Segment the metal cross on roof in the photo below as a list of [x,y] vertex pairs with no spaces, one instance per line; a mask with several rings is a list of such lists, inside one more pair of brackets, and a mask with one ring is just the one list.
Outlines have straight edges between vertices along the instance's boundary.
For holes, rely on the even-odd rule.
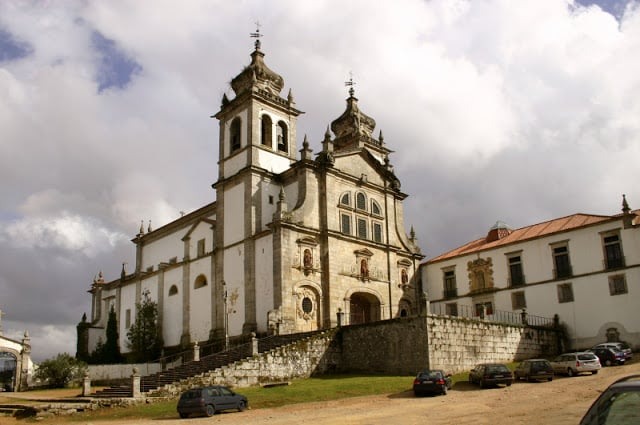
[[261,44],[259,39],[264,35],[260,33],[260,29],[261,25],[258,20],[255,24],[256,24],[256,32],[250,33],[250,37],[252,38],[256,38],[255,45],[256,50],[259,50],[260,48],[260,44]]
[[353,73],[351,72],[349,72],[349,77],[350,75],[349,81],[344,82],[345,86],[349,87],[349,94],[352,98],[354,95],[355,91],[353,86],[357,83],[353,81]]

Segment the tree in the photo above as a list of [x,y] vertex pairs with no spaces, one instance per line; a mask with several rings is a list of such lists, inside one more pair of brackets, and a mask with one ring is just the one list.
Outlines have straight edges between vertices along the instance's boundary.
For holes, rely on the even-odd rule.
[[122,362],[123,358],[120,352],[118,326],[116,314],[114,307],[112,305],[109,314],[106,331],[106,343],[99,340],[94,351],[91,355],[90,359],[92,364],[113,364]]
[[43,361],[38,367],[35,374],[35,378],[48,382],[49,385],[55,388],[63,388],[73,381],[80,380],[84,375],[87,369],[86,363],[75,358],[67,353],[60,353],[54,358]]
[[163,345],[163,341],[158,321],[158,312],[157,303],[150,299],[149,290],[143,292],[143,298],[141,302],[136,304],[136,319],[127,332],[128,342],[128,346],[135,362],[142,362],[154,360],[160,357]]

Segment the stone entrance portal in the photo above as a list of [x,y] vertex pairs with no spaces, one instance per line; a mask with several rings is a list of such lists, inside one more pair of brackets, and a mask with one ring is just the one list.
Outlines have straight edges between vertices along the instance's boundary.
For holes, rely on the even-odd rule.
[[12,353],[6,352],[0,352],[0,391],[14,391],[16,387],[16,378],[17,360],[16,356]]
[[374,295],[367,293],[359,292],[351,295],[350,300],[350,307],[349,324],[358,324],[367,323],[380,320],[380,302]]

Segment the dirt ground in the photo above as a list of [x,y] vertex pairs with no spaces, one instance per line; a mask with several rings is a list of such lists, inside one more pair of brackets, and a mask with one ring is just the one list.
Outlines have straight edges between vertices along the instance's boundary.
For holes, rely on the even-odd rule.
[[[328,402],[307,403],[276,408],[248,410],[244,412],[221,413],[209,418],[174,419],[160,420],[161,424],[219,424],[286,425],[311,424],[315,425],[394,424],[401,425],[418,424],[443,425],[488,424],[497,425],[507,423],[511,425],[528,424],[555,424],[562,425],[577,424],[592,402],[608,385],[618,378],[632,374],[640,374],[640,360],[634,359],[633,364],[604,368],[596,375],[582,375],[575,377],[557,377],[551,382],[529,383],[522,381],[508,387],[482,389],[464,382],[456,383],[447,396],[415,397],[410,390],[400,393],[375,396],[351,398]],[[105,424],[132,424],[158,425],[158,420],[114,421],[104,422],[74,422],[94,425]],[[23,422],[10,418],[0,418],[0,424],[16,425]],[[38,423],[52,423],[45,419]],[[59,417],[55,424],[62,423]]]

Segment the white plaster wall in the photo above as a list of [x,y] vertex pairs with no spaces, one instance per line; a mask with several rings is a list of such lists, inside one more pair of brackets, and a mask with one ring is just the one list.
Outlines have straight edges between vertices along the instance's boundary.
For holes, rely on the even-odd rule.
[[[166,346],[179,345],[182,332],[182,319],[183,301],[182,271],[181,267],[176,267],[166,271],[164,278],[164,294],[165,298],[164,303],[163,330],[163,338]],[[178,288],[178,293],[171,296],[168,295],[170,289],[173,284]]]
[[244,247],[241,243],[229,248],[224,251],[224,275],[223,279],[226,284],[228,307],[228,327],[230,336],[238,335],[242,334],[242,327],[244,323],[245,312],[244,305]]
[[[266,228],[266,225],[273,222],[273,215],[276,210],[279,197],[280,186],[269,181],[264,181],[261,183],[262,195],[262,214],[261,218],[263,226],[261,230]],[[269,205],[269,196],[273,196],[273,203]]]
[[[213,286],[213,277],[211,274],[211,257],[205,257],[199,260],[193,261],[190,265],[190,272],[191,282],[189,283],[190,297],[190,332],[192,340],[203,341],[208,339],[211,326],[211,293]],[[207,285],[201,288],[195,289],[194,284],[199,275],[204,275],[207,280]]]
[[210,253],[213,248],[213,232],[211,224],[201,220],[193,230],[190,235],[189,244],[189,257],[193,259],[197,258],[198,250],[198,241],[204,239],[205,241],[205,253]]
[[291,162],[289,158],[282,155],[279,155],[274,152],[271,152],[263,150],[258,150],[258,166],[267,170],[271,172],[278,173],[285,172],[290,166]]
[[162,262],[169,262],[169,258],[177,257],[177,261],[181,261],[183,257],[183,243],[181,239],[185,236],[186,230],[182,228],[162,238],[143,246],[142,265],[141,270],[145,272],[148,267],[153,266],[156,271],[158,268],[158,264]]
[[256,250],[255,254],[256,270],[255,276],[256,282],[256,319],[258,327],[258,332],[267,332],[267,317],[268,311],[274,308],[273,301],[273,247],[272,235],[270,234],[265,237],[256,240],[255,248]]
[[224,243],[225,247],[229,245],[244,239],[244,184],[239,184],[225,191],[225,197],[224,206],[225,210],[224,217]]
[[136,309],[135,305],[136,299],[136,287],[135,283],[121,287],[121,300],[118,325],[119,329],[119,341],[121,352],[125,353],[130,351],[127,344],[128,340],[127,335],[128,328],[126,328],[126,310],[131,309],[131,326],[136,320]]

